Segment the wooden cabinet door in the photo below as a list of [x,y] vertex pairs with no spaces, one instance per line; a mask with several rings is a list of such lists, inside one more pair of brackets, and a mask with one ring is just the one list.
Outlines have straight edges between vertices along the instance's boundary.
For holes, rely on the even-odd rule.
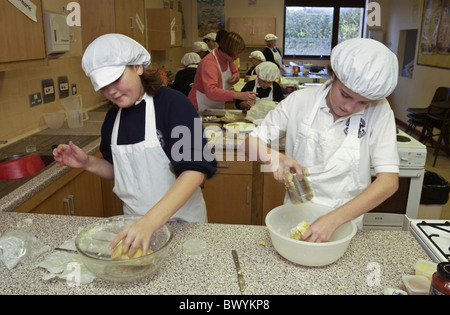
[[[69,180],[65,182],[62,187],[57,184],[65,181],[64,177],[59,181],[57,181],[48,188],[53,193],[49,194],[45,189],[16,209],[15,212],[20,212],[48,214],[69,215],[103,217],[103,211],[102,192],[101,179],[97,176],[86,171],[78,172],[78,170],[72,170],[72,174],[67,174]],[[55,186],[61,187],[53,191]],[[78,173],[72,178],[74,173]]]
[[265,224],[265,218],[270,211],[275,208],[279,206],[283,205],[286,192],[286,190],[283,184],[276,181],[274,178],[272,173],[264,173],[263,200],[263,205],[262,224]]
[[37,6],[37,12],[36,14],[37,22],[33,21],[21,12],[8,1],[0,1],[0,63],[19,61],[42,59],[46,58],[46,54],[43,23],[42,8],[41,0],[35,0],[31,1]]
[[239,34],[243,38],[246,45],[251,45],[253,40],[252,35],[253,19],[251,18],[230,18],[229,21],[229,28],[231,32],[234,32]]
[[82,14],[82,25],[81,29],[82,35],[82,41],[83,51],[98,37],[105,34],[116,32],[115,25],[115,5],[114,0],[79,0]]
[[218,174],[211,179],[207,181],[203,190],[204,197],[207,209],[208,219],[208,223],[233,224],[238,224],[251,225],[251,205],[252,183],[252,175],[246,175]]
[[252,218],[253,178],[253,163],[247,160],[241,161],[235,156],[230,156],[219,161],[216,175],[211,179],[206,182],[203,190],[203,194],[206,204],[209,223],[236,224],[242,224],[247,225],[252,224]]
[[265,36],[270,33],[275,34],[276,34],[276,19],[274,18],[253,18],[252,39],[252,45],[257,46],[261,46],[266,47]]
[[247,46],[256,47],[260,46],[265,47],[266,43],[264,39],[268,33],[276,33],[276,18],[257,18],[248,17],[244,18],[229,18],[229,27],[230,31],[240,34],[243,38]]
[[[146,32],[145,27],[146,23],[145,18],[146,11],[145,10],[145,0],[115,0],[116,32],[127,36],[132,38],[138,42],[146,48]],[[143,29],[142,31],[138,24],[142,24]]]

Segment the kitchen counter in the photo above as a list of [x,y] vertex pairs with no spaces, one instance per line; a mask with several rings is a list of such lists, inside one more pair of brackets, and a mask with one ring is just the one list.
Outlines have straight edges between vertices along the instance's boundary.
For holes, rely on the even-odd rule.
[[[37,174],[13,191],[0,199],[0,212],[10,212],[34,195],[68,172],[71,169],[67,167],[58,168],[55,163]],[[60,129],[45,129],[35,134],[41,136],[68,136],[69,139],[72,136],[98,136],[98,138],[87,145],[82,147],[83,150],[89,154],[93,154],[99,150],[100,142],[101,128],[106,112],[102,111],[89,112],[89,120],[84,122],[83,127],[74,129],[68,128],[66,121]]]
[[[31,265],[20,264],[10,271],[0,264],[0,294],[152,294],[179,294],[236,295],[240,294],[235,267],[231,255],[231,249],[237,250],[247,287],[243,294],[247,295],[338,294],[352,295],[367,294],[383,294],[384,287],[403,288],[402,275],[414,274],[414,264],[420,258],[429,259],[425,252],[408,231],[361,231],[357,233],[343,257],[334,264],[318,268],[305,267],[293,264],[283,258],[273,249],[268,230],[262,226],[220,225],[210,224],[170,223],[174,236],[168,257],[159,271],[150,277],[135,283],[127,284],[116,284],[97,279],[90,283],[77,286],[69,286],[64,280],[54,279],[45,281],[41,278],[49,272],[35,266],[50,254],[49,252],[41,256]],[[11,213],[0,213],[0,235],[10,230],[17,229],[17,224],[25,219],[32,219],[33,225],[28,229],[43,243],[53,248],[59,246],[65,241],[75,236],[80,228],[97,220],[93,218]],[[207,249],[202,255],[195,257],[187,256],[183,250],[183,242],[195,238],[204,239],[207,244]]]

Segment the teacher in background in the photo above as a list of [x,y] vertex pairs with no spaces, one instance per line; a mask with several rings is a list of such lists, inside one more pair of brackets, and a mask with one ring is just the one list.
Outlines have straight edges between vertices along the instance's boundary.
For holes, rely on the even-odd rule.
[[281,71],[284,71],[284,67],[283,65],[282,58],[280,50],[276,47],[276,40],[279,38],[273,34],[270,33],[265,36],[266,45],[268,46],[263,50],[264,57],[265,55],[266,60],[274,63],[279,67]]
[[231,91],[231,87],[240,80],[240,76],[236,67],[233,62],[237,59],[245,48],[245,42],[239,34],[232,32],[227,32],[219,43],[219,47],[206,56],[198,66],[194,81],[194,85],[189,94],[189,98],[200,114],[207,109],[225,109],[225,102],[237,99],[245,101],[255,101],[257,93],[251,91],[245,92],[239,92]]

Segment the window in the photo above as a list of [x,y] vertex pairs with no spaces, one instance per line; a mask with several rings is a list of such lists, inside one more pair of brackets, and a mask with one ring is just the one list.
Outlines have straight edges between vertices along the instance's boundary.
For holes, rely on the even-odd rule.
[[348,39],[362,37],[364,29],[364,21],[366,0],[342,0],[338,1],[328,0],[285,0],[284,55],[288,57],[303,57],[312,58],[317,57],[321,58],[330,56],[332,47],[343,41]]

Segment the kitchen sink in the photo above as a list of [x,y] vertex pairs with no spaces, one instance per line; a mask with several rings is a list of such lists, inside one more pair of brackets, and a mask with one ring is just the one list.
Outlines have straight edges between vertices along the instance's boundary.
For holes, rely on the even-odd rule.
[[[100,137],[96,136],[79,136],[59,135],[55,136],[49,135],[33,135],[36,141],[36,152],[41,158],[45,166],[42,170],[33,175],[18,179],[4,180],[0,180],[0,198],[4,197],[31,179],[52,166],[55,161],[52,153],[54,146],[71,141],[76,145],[82,148]],[[33,153],[27,153],[25,149],[26,139],[22,140],[7,146],[0,150],[0,160],[6,159],[9,157],[17,155],[31,154]]]

